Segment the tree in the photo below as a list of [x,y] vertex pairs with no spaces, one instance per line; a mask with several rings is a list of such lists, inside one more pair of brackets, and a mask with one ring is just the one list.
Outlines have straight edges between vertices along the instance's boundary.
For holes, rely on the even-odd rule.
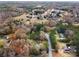
[[74,31],[72,30],[66,30],[65,32],[65,36],[70,40],[74,39]]
[[43,26],[43,24],[37,24],[36,26],[36,30],[37,32],[40,31]]
[[9,25],[9,24],[11,21],[11,19],[6,19],[4,22],[0,23],[0,30],[1,28],[0,33],[1,35],[6,34],[7,34],[11,33],[11,29]]
[[54,27],[56,24],[57,23],[53,20],[49,20],[47,25],[50,27]]
[[78,57],[79,55],[79,30],[77,33],[76,31],[75,38],[76,39],[74,39],[72,44],[76,46],[76,53]]
[[[29,56],[29,53],[30,53],[30,45],[28,43],[26,39],[27,39],[27,36],[25,30],[22,29],[22,28],[20,28],[16,30],[15,33],[9,35],[9,38],[8,39],[9,41],[8,42],[6,41],[5,46],[6,46],[6,48],[10,48],[8,49],[9,52],[6,51],[8,54],[7,54],[8,56]],[[7,46],[7,44],[9,45]],[[13,53],[14,53],[14,54]],[[13,55],[12,54],[13,54]]]
[[50,36],[52,47],[54,50],[56,47],[56,42],[55,31],[53,29],[50,33]]
[[30,35],[30,39],[32,39],[39,40],[39,36],[40,32],[32,32]]
[[27,38],[26,31],[24,29],[20,28],[16,30],[14,34],[15,34],[17,38],[22,39],[26,39]]

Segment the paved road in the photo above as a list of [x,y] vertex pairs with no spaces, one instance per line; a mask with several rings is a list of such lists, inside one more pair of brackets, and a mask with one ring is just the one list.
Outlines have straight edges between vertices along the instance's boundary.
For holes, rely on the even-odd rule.
[[45,35],[48,41],[48,42],[49,47],[48,45],[49,52],[49,57],[52,57],[52,50],[50,38],[48,33],[45,33]]

